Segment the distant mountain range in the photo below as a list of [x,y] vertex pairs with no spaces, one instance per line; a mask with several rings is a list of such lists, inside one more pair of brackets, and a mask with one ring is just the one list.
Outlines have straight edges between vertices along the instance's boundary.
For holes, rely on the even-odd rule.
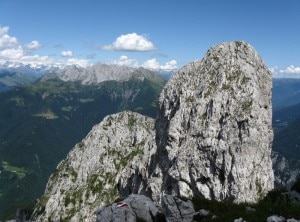
[[47,73],[56,71],[60,68],[52,66],[37,66],[25,65],[21,63],[14,63],[6,62],[5,64],[1,65],[0,66],[0,92],[5,91],[17,86],[24,85],[31,83],[32,83],[38,79],[38,78]]
[[0,66],[0,70],[5,70],[11,72],[16,72],[28,75],[36,76],[39,77],[46,73],[52,72],[63,68],[62,66],[46,65],[34,65],[19,63],[18,63],[7,62],[1,65]]
[[[37,66],[27,65],[20,63],[15,63],[7,62],[0,66],[0,92],[8,90],[14,87],[28,84],[33,82],[40,78],[40,81],[45,81],[56,78],[66,82],[67,81],[78,81],[85,85],[96,84],[105,81],[112,80],[123,81],[128,80],[132,75],[134,71],[136,76],[138,71],[143,74],[139,78],[149,77],[152,75],[153,71],[142,68],[133,68],[125,66],[113,65],[109,65],[100,63],[96,63],[95,65],[85,68],[78,66],[74,65],[64,66],[51,66],[41,65]],[[173,72],[158,72],[160,76],[167,80],[172,76]]]

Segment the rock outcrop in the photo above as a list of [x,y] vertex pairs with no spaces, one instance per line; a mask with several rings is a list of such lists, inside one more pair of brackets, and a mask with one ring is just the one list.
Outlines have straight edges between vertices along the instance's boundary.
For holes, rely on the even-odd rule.
[[178,198],[170,195],[166,195],[162,196],[162,202],[161,206],[156,206],[152,200],[145,196],[141,195],[131,195],[121,202],[112,204],[111,206],[103,207],[97,210],[97,222],[121,222],[126,221],[131,222],[140,221],[151,222],[155,221],[178,222],[189,222],[193,220],[195,213],[194,206],[190,200],[185,201]]
[[[131,112],[125,112],[106,117],[104,121],[94,127],[84,140],[76,145],[65,160],[61,162],[49,181],[45,193],[34,212],[34,219],[41,221],[48,219],[53,220],[96,221],[96,208],[102,208],[98,212],[98,221],[102,220],[100,215],[110,218],[117,216],[115,206],[103,209],[105,205],[113,203],[115,199],[133,194],[145,194],[161,205],[168,221],[192,220],[193,210],[190,202],[182,202],[173,196],[189,198],[197,197],[221,201],[226,200],[236,202],[256,202],[272,189],[274,178],[271,159],[271,147],[273,136],[271,125],[271,90],[272,80],[270,72],[252,46],[242,42],[231,42],[218,45],[210,49],[201,61],[194,62],[180,69],[168,83],[161,93],[159,104],[159,111],[154,130],[154,120]],[[130,221],[136,214],[131,206],[126,217]],[[118,216],[126,212],[118,210]],[[168,212],[173,212],[170,217],[166,216]]]
[[[178,71],[168,83],[163,90],[160,97],[159,114],[156,126],[158,151],[153,166],[152,178],[163,177],[161,189],[164,193],[187,197],[197,196],[221,201],[226,200],[237,202],[255,202],[273,188],[273,175],[271,157],[271,147],[273,136],[271,121],[271,97],[272,75],[252,46],[243,42],[232,42],[220,44],[210,49],[202,60],[189,64]],[[153,194],[161,191],[152,190]]]
[[131,194],[130,196],[121,202],[112,204],[111,206],[101,208],[97,210],[97,222],[105,222],[112,221],[117,222],[117,221],[121,222],[128,221],[128,222],[141,221],[149,222],[156,221],[161,214],[161,213],[157,206],[148,197],[141,195],[137,195]]
[[56,220],[77,221],[81,220],[88,221],[95,221],[97,208],[111,203],[120,196],[126,196],[132,193],[143,193],[142,187],[143,177],[147,177],[147,170],[150,158],[156,150],[154,131],[154,120],[136,113],[126,111],[115,115],[108,116],[99,124],[94,127],[82,142],[78,143],[68,155],[67,158],[58,165],[57,170],[50,178],[44,195],[40,200],[34,212],[33,220],[39,221]]

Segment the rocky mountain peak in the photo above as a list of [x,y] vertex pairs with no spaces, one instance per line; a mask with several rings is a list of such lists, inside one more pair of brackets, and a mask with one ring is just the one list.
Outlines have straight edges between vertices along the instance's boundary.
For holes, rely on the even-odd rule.
[[97,63],[92,66],[85,68],[73,65],[74,66],[68,66],[63,69],[57,70],[56,72],[52,72],[42,77],[41,81],[46,81],[50,79],[57,78],[65,82],[70,81],[78,81],[85,85],[90,85],[112,80],[119,81],[124,81],[128,80],[133,77],[135,77],[143,80],[144,78],[151,79],[158,79],[160,82],[162,78],[156,73],[156,72],[142,68],[134,68],[122,65],[106,64],[101,63]]
[[273,173],[270,155],[273,136],[271,124],[271,89],[272,81],[270,72],[252,46],[243,42],[231,42],[220,44],[210,49],[202,60],[189,64],[178,71],[163,90],[160,97],[159,114],[156,125],[158,149],[154,169],[154,174],[163,174],[162,189],[165,193],[187,197],[200,196],[210,199],[223,200],[229,200],[237,202],[255,202],[273,188]]
[[[226,200],[234,202],[256,202],[272,189],[274,179],[271,158],[271,146],[273,135],[271,124],[271,89],[272,81],[270,72],[252,46],[243,42],[231,42],[220,44],[210,49],[202,60],[191,63],[179,70],[166,85],[160,96],[158,117],[154,126],[154,120],[131,112],[124,112],[106,117],[99,125],[95,126],[83,141],[76,145],[49,180],[46,191],[35,210],[35,216],[39,222],[49,217],[54,221],[61,217],[65,220],[77,220],[94,221],[96,208],[112,202],[117,197],[125,197],[132,193],[137,194],[146,194],[158,203],[162,202],[162,196],[167,195],[191,198],[197,197],[221,201]],[[116,206],[112,208],[100,208],[107,213]]]

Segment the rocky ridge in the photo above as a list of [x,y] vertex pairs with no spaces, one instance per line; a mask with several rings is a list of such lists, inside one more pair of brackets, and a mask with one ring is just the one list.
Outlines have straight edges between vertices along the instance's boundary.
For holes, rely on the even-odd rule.
[[237,202],[256,202],[273,188],[273,175],[271,157],[271,146],[273,135],[271,124],[271,74],[253,47],[243,42],[231,42],[218,45],[210,49],[202,60],[188,65],[179,70],[168,83],[161,94],[159,108],[159,114],[154,128],[154,120],[129,112],[121,113],[106,117],[104,121],[93,128],[86,138],[73,149],[65,160],[61,162],[49,181],[44,195],[35,211],[34,218],[38,221],[48,218],[52,220],[64,219],[94,221],[96,208],[113,202],[116,198],[134,193],[145,194],[153,199],[158,203],[162,202],[162,194],[191,198],[197,197],[221,201],[226,200]]
[[159,79],[160,77],[156,72],[142,68],[135,68],[124,66],[116,65],[110,64],[112,65],[97,63],[95,65],[85,68],[73,65],[74,66],[68,66],[62,69],[56,71],[43,76],[40,81],[48,81],[46,80],[57,78],[65,82],[69,81],[73,82],[78,81],[85,85],[97,84],[106,81],[116,80],[117,81],[126,81],[132,77],[136,77],[141,79],[148,78],[154,78]]
[[[154,120],[136,113],[126,111],[121,113],[106,117],[101,123],[95,126],[82,142],[78,143],[68,155],[67,158],[58,165],[57,170],[50,178],[46,188],[44,196],[40,200],[35,210],[35,215],[34,220],[39,221],[46,221],[49,217],[52,220],[66,220],[77,221],[81,219],[88,221],[95,221],[96,217],[95,211],[100,206],[104,206],[113,202],[118,196],[126,196],[132,193],[143,193],[139,186],[142,181],[139,178],[140,174],[146,174],[150,157],[156,151],[154,139]],[[135,172],[141,173],[136,175]]]

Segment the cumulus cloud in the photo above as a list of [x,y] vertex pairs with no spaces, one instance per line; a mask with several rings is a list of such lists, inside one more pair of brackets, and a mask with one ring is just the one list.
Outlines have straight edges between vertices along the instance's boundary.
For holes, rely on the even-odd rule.
[[119,65],[123,65],[133,67],[138,67],[139,65],[137,60],[133,59],[129,59],[127,56],[123,55],[117,60],[113,61],[113,64]]
[[[27,44],[21,45],[18,41],[16,37],[9,35],[9,27],[0,27],[0,64],[3,64],[7,62],[29,64],[33,66],[42,65],[54,65],[58,66],[73,65],[78,65],[84,67],[90,65],[90,60],[73,58],[57,60],[52,57],[48,56],[36,55],[31,55],[32,51],[42,46],[41,45],[38,40],[34,40]],[[69,57],[73,55],[72,51],[64,51],[60,54],[64,57],[67,56]]]
[[9,27],[0,27],[0,37],[1,37],[6,34],[8,33],[9,29]]
[[78,65],[82,67],[86,67],[90,65],[90,62],[88,60],[84,59],[71,58],[67,60],[67,65]]
[[157,70],[161,67],[160,66],[156,59],[154,58],[149,60],[148,60],[143,63],[142,66],[143,67],[149,69]]
[[300,74],[300,67],[296,67],[293,65],[291,65],[289,66],[284,69],[280,69],[279,72],[279,73],[294,74]]
[[22,47],[20,46],[16,47],[18,48],[12,48],[8,49],[0,50],[0,59],[13,60],[17,60],[21,59],[24,55],[24,52]]
[[61,54],[62,57],[69,57],[73,56],[73,52],[71,51],[62,51]]
[[166,64],[161,66],[160,69],[164,71],[171,71],[177,69],[177,62],[176,60],[172,60],[166,63]]
[[20,62],[25,63],[27,63],[33,65],[50,65],[54,63],[54,60],[48,56],[42,56],[36,55],[30,56],[26,55],[24,56],[23,56]]
[[102,49],[104,50],[123,51],[150,51],[155,49],[154,44],[144,36],[136,34],[137,33],[129,33],[131,34],[122,35],[117,38],[112,44],[103,46]]
[[38,48],[42,46],[41,45],[38,41],[34,40],[29,43],[30,44],[25,45],[25,49],[29,50],[33,50]]
[[[0,49],[5,49],[17,46],[18,45],[18,41],[17,41],[16,37],[12,37],[7,34],[7,33],[9,29],[6,27],[5,27],[1,29],[0,34],[1,32],[0,37]],[[6,28],[8,29],[5,29]]]
[[269,68],[270,71],[273,75],[277,73],[278,71],[278,67],[276,66],[274,67]]
[[300,78],[300,67],[298,66],[291,65],[285,68],[278,68],[277,66],[269,68],[269,69],[272,73],[274,78]]
[[143,63],[142,66],[142,67],[154,70],[168,71],[166,72],[172,71],[176,69],[177,69],[177,62],[176,60],[172,60],[167,62],[163,65],[160,65],[158,61],[155,58],[148,60]]
[[167,61],[164,65],[160,65],[156,58],[150,59],[145,61],[141,63],[138,62],[138,60],[129,58],[125,55],[123,55],[117,60],[115,60],[109,64],[123,65],[136,68],[138,67],[142,67],[144,68],[153,70],[158,71],[165,71],[169,72],[170,71],[174,71],[176,68],[177,70],[177,64],[176,60],[172,60],[168,62]]

